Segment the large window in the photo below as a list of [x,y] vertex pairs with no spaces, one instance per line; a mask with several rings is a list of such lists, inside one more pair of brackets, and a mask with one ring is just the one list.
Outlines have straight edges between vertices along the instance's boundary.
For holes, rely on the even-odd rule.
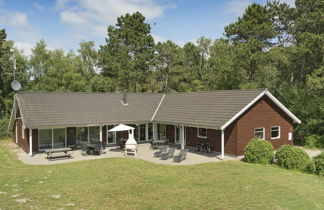
[[94,127],[89,127],[89,138],[90,142],[100,142],[100,127],[98,126]]
[[152,140],[153,138],[153,125],[154,124],[150,123],[148,125],[148,140]]
[[53,129],[53,148],[64,148],[65,146],[65,129],[63,128],[59,128],[61,129]]
[[158,138],[160,140],[166,140],[166,125],[164,124],[157,124]]
[[39,149],[41,150],[58,148],[62,148],[66,147],[66,132],[65,128],[59,128],[57,129],[39,129]]
[[205,128],[198,128],[198,137],[201,138],[207,138],[207,129]]
[[271,127],[271,139],[276,139],[280,138],[280,126],[275,126]]
[[140,130],[140,141],[145,141],[146,139],[146,124],[140,124],[139,127],[140,127],[139,132]]
[[52,147],[52,129],[40,129],[39,132],[39,149],[42,150],[47,149],[51,149]]
[[255,128],[254,131],[254,137],[256,137],[263,140],[265,139],[265,128]]
[[88,141],[88,128],[86,127],[79,127],[77,128],[76,128],[77,144],[78,145],[82,144],[83,143]]

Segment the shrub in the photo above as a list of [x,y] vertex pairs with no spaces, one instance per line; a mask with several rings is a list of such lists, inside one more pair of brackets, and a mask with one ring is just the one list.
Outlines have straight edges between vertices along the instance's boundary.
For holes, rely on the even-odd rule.
[[309,148],[324,147],[323,138],[324,140],[324,138],[318,135],[314,134],[309,136],[305,139],[305,147]]
[[320,176],[324,176],[324,154],[322,151],[322,153],[314,157],[313,160],[315,167],[315,173]]
[[2,118],[4,119],[0,119],[0,139],[7,138],[11,136],[12,134],[8,129],[9,119],[7,118]]
[[274,149],[271,143],[265,140],[261,140],[256,138],[254,138],[247,144],[244,150],[244,157],[243,161],[251,163],[268,164],[272,162],[274,155]]
[[297,169],[305,171],[309,170],[311,169],[306,167],[310,167],[311,161],[311,160],[307,153],[301,149],[290,145],[285,145],[280,147],[280,149],[276,152],[275,156],[277,164],[282,167],[289,169]]

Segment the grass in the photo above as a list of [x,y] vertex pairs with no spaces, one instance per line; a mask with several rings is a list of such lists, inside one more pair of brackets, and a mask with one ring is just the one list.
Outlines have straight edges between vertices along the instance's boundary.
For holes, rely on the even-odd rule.
[[[290,171],[271,165],[257,165],[234,161],[204,164],[189,166],[174,166],[160,165],[130,158],[121,158],[101,159],[55,165],[41,166],[31,166],[21,163],[6,145],[9,141],[0,141],[0,193],[0,209],[24,209],[28,208],[51,209],[146,209],[324,209],[324,178],[295,171]],[[16,199],[24,199],[28,201],[19,203]]]

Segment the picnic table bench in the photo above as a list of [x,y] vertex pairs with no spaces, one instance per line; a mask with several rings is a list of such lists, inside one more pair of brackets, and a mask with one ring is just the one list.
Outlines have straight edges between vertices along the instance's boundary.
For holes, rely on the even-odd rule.
[[45,152],[47,155],[47,159],[52,159],[53,157],[52,155],[55,153],[64,153],[64,156],[67,157],[71,157],[71,154],[67,153],[73,149],[71,148],[58,148],[56,149],[46,149]]

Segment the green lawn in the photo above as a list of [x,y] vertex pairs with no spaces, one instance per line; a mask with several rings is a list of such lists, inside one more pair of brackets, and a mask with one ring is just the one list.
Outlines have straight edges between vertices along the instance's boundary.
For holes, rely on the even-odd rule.
[[[210,163],[191,166],[175,166],[159,165],[130,158],[103,159],[46,166],[31,166],[21,163],[5,146],[9,141],[0,141],[0,209],[34,208],[45,209],[82,209],[198,209],[207,208],[216,209],[324,209],[324,178],[294,171],[289,171],[273,166],[266,166],[250,164],[235,161],[231,162]],[[27,198],[27,202],[18,203],[17,200]]]

